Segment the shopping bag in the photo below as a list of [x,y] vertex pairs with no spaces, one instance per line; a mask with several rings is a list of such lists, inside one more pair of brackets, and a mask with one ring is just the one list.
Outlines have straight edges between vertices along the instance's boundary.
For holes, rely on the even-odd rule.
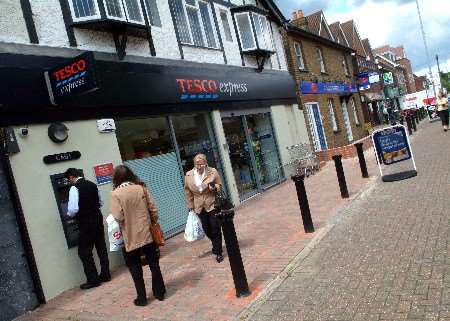
[[199,240],[203,238],[204,238],[205,234],[202,227],[201,222],[198,216],[195,212],[191,211],[190,210],[188,217],[186,225],[184,237],[186,241],[191,242]]
[[110,251],[112,252],[120,250],[124,245],[124,242],[120,227],[118,223],[114,218],[112,214],[109,214],[106,219],[108,230],[108,237],[110,245]]

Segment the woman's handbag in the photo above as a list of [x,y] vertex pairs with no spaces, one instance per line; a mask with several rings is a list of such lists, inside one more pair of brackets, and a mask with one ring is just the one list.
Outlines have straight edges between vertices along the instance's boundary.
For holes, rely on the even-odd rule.
[[220,191],[216,191],[215,196],[215,201],[214,205],[216,210],[219,212],[225,210],[229,210],[233,208],[234,207],[231,201],[227,196],[223,190],[222,188]]
[[[159,224],[151,215],[150,209],[147,210],[149,210],[150,220],[150,232],[152,236],[153,242],[154,242],[156,246],[161,247],[159,246],[164,246],[165,244],[164,234]],[[146,198],[146,204],[150,203],[149,202],[148,194],[144,186],[143,186],[145,198]]]

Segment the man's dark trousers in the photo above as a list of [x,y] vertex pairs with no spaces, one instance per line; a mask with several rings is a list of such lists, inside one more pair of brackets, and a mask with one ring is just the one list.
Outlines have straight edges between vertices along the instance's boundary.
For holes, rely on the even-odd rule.
[[110,277],[109,266],[109,262],[104,233],[103,217],[100,213],[98,214],[93,214],[92,218],[79,222],[79,239],[78,254],[82,262],[84,270],[88,283],[95,284],[100,282],[93,256],[93,248],[95,247],[100,260],[101,270],[101,276],[106,277]]
[[94,284],[98,284],[100,281],[92,254],[94,245],[100,260],[101,270],[101,276],[106,279],[110,277],[108,256],[104,233],[103,218],[100,209],[100,200],[98,194],[98,189],[95,183],[89,181],[81,178],[75,184],[79,194],[79,210],[76,216],[79,226],[79,237],[78,254],[82,262],[85,274],[87,279],[87,283]]

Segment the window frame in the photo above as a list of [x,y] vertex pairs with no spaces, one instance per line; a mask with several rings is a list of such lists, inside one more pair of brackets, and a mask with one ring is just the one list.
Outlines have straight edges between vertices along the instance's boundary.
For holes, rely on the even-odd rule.
[[354,97],[352,97],[351,100],[351,106],[353,113],[355,124],[356,126],[360,126],[360,122],[358,113],[357,113],[355,101]]
[[336,116],[336,112],[333,100],[334,99],[330,98],[328,100],[328,105],[330,117],[332,128],[333,132],[339,132],[339,127]]
[[[223,9],[219,9],[219,14],[222,25],[223,31],[224,31],[225,41],[230,42],[234,42],[233,38],[232,31],[229,18],[228,11]],[[222,14],[223,14],[225,15],[226,27],[224,23],[224,18]],[[229,36],[228,38],[227,29],[228,28]]]
[[105,9],[105,15],[108,19],[112,20],[121,21],[127,22],[127,16],[124,10],[125,9],[123,4],[121,0],[116,0],[118,1],[120,10],[122,17],[117,17],[109,15],[108,12],[107,3],[105,3],[109,0],[95,0],[98,1],[102,1]]
[[[269,21],[266,16],[259,13],[252,12],[252,16],[251,19],[253,19],[254,30],[254,38],[258,39],[258,43],[259,49],[265,50],[272,51],[274,50],[273,43],[272,35],[270,31],[270,28]],[[262,37],[264,38],[265,45],[264,49],[261,45],[260,41],[259,41],[257,32],[256,28],[256,24],[258,24],[260,28]],[[263,30],[264,22],[260,19],[263,18],[265,22],[265,30]],[[269,48],[265,48],[267,47],[267,44]],[[269,37],[269,39],[266,38]]]
[[320,69],[320,72],[323,73],[327,73],[327,67],[326,69],[325,59],[323,53],[322,48],[318,47],[316,47]]
[[[250,16],[250,12],[236,12],[238,13],[234,13],[234,18],[236,22],[236,26],[238,30],[239,40],[243,53],[244,52],[250,51],[258,49],[254,31],[252,25],[252,21]],[[237,20],[237,16],[240,16],[243,15],[247,16],[247,18],[251,32],[254,45],[253,47],[244,49],[244,47],[242,41],[242,35],[241,30],[239,24]]]
[[[306,66],[305,61],[303,54],[303,47],[300,41],[294,41],[294,49],[296,56],[296,60],[298,67],[299,70],[306,70]],[[300,52],[300,56],[299,57],[299,52],[297,51],[297,47],[298,48]],[[300,66],[299,59],[300,57],[301,59],[301,64]]]
[[93,1],[96,13],[96,15],[91,16],[87,16],[80,18],[76,18],[75,11],[73,4],[73,1],[75,0],[68,0],[70,12],[71,14],[71,18],[73,22],[81,22],[98,19],[101,19],[101,15],[98,4],[98,0],[91,0]]
[[[145,11],[146,11],[145,13],[148,19],[149,23],[152,27],[157,27],[161,28],[162,26],[162,24],[160,12],[158,5],[157,0],[144,0]],[[152,12],[153,11],[149,9],[148,1],[155,1],[156,9],[156,13],[158,17],[159,23],[160,24],[154,24],[152,16],[153,16]]]
[[344,70],[345,76],[350,76],[350,71],[347,59],[347,57],[344,53],[342,57],[342,62]]
[[[141,15],[142,21],[140,22],[136,20],[131,20],[129,17],[128,11],[128,7],[127,0],[126,0],[121,1],[121,2],[123,6],[123,9],[125,9],[126,21],[129,22],[141,25],[145,25],[145,19],[143,9],[140,0],[136,0],[137,3],[139,8],[139,11]],[[149,18],[148,15],[147,18]]]
[[[217,31],[212,14],[212,8],[209,2],[201,0],[191,0],[195,2],[195,6],[191,5],[192,4],[187,4],[185,0],[181,0],[183,5],[183,13],[185,17],[188,28],[188,32],[190,37],[190,43],[184,42],[180,39],[180,43],[183,45],[194,46],[199,48],[216,49],[221,49],[218,41]],[[202,46],[198,45],[194,43],[194,38],[193,36],[191,23],[187,14],[187,6],[188,6],[196,10],[200,25],[200,30],[202,38],[204,45]],[[207,40],[206,33],[202,16],[201,17],[199,2],[206,4],[208,9],[208,13],[213,31],[213,37],[216,43],[216,47],[210,47]],[[178,28],[178,25],[174,27]]]

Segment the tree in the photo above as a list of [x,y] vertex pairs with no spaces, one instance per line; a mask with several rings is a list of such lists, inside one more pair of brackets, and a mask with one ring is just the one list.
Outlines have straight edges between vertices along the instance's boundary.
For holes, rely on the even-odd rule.
[[442,88],[446,88],[444,89],[448,92],[446,93],[450,92],[450,72],[445,72],[447,73],[441,72],[440,73],[440,77]]

